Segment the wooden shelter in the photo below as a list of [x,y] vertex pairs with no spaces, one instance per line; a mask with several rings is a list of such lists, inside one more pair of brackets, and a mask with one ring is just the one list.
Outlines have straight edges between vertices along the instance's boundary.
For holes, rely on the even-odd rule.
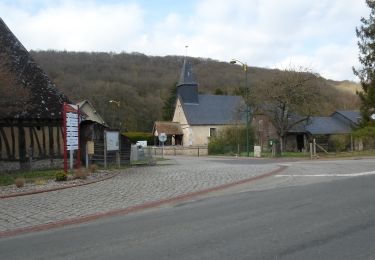
[[[87,100],[84,100],[76,104],[79,106],[82,117],[82,121],[80,125],[80,135],[81,157],[84,162],[85,160],[85,147],[88,142],[93,142],[94,146],[94,154],[90,155],[90,163],[102,165],[104,164],[104,139],[105,131],[109,131],[110,127],[96,110],[91,102]],[[130,139],[123,135],[120,135],[120,158],[122,164],[126,164],[130,162],[130,155],[131,143]],[[116,157],[115,152],[108,152],[106,160],[107,159],[108,163],[115,163]]]
[[164,133],[167,135],[167,140],[165,144],[166,145],[182,145],[182,142],[183,132],[180,124],[175,122],[161,121],[156,121],[154,124],[153,130],[153,134],[155,138],[154,144],[155,143],[156,144],[159,142],[157,136],[158,138],[159,134]]

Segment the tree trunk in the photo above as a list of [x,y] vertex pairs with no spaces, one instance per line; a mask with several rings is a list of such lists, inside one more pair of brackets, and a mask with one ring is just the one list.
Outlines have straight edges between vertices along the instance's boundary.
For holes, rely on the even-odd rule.
[[281,136],[280,135],[278,142],[276,142],[275,151],[275,156],[277,157],[281,157],[283,149],[283,139],[285,139]]

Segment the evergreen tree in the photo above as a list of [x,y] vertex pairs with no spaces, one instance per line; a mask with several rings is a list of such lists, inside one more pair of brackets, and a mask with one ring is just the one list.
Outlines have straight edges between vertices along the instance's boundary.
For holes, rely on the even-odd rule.
[[354,73],[360,80],[362,86],[363,92],[358,93],[361,100],[361,104],[362,126],[375,126],[375,120],[371,120],[370,116],[375,113],[375,2],[371,0],[366,0],[366,2],[371,11],[369,18],[361,18],[362,25],[358,28],[356,28],[356,34],[358,38],[359,54],[359,60],[363,67],[357,69],[353,68]]
[[175,106],[177,95],[177,86],[176,88],[177,83],[176,83],[172,85],[172,86],[169,90],[169,95],[165,101],[164,100],[163,109],[163,115],[162,113],[163,120],[167,121],[171,121],[173,119],[174,109],[175,111]]

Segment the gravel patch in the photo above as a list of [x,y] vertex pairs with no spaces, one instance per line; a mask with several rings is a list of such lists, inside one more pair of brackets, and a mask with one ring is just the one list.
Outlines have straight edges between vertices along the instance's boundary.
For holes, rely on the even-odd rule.
[[58,182],[52,179],[39,182],[35,183],[33,182],[27,183],[22,187],[19,188],[14,184],[6,186],[0,186],[0,198],[5,196],[14,195],[21,195],[25,193],[29,193],[40,192],[50,190],[72,187],[78,186],[95,182],[111,177],[117,174],[117,172],[101,170],[97,172],[88,174],[86,179],[71,179],[66,181],[62,181]]

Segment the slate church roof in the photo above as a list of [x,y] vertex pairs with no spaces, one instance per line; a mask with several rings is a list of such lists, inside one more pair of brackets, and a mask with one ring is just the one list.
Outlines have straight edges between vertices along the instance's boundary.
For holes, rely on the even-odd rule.
[[177,93],[180,98],[181,98],[183,103],[197,104],[199,103],[198,96],[198,84],[194,73],[193,72],[192,64],[185,59],[182,68],[179,82],[177,86]]
[[7,117],[14,118],[52,119],[62,119],[62,109],[64,101],[68,102],[68,98],[61,92],[57,89],[55,85],[38,65],[34,61],[26,49],[7,26],[0,17],[0,55],[2,58],[0,70],[9,74],[15,79],[16,83],[11,87],[18,88],[24,88],[28,90],[27,103],[31,104],[31,106],[27,108],[20,106],[18,111],[15,111]]
[[232,124],[236,121],[243,121],[244,109],[244,103],[242,97],[238,96],[209,95],[208,95],[198,95],[199,104],[182,104],[187,120],[190,125],[219,125]]
[[177,86],[177,93],[187,120],[189,125],[219,125],[232,124],[239,121],[244,121],[244,106],[245,108],[244,102],[241,96],[210,95],[198,95],[198,84],[195,75],[193,71],[192,64],[185,59],[182,68],[179,82]]
[[184,61],[181,72],[180,78],[178,84],[178,86],[185,85],[197,85],[198,83],[196,79],[196,77],[193,71],[192,64],[185,59],[184,60]]

